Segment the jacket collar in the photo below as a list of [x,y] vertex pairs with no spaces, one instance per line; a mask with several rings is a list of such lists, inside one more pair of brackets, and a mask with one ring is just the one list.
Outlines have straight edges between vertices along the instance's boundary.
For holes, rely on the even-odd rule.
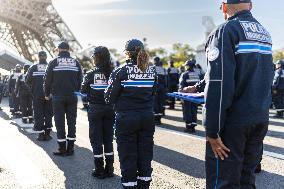
[[248,16],[252,17],[252,15],[250,11],[248,10],[245,10],[238,12],[233,16],[228,19],[231,20],[232,20],[238,17]]

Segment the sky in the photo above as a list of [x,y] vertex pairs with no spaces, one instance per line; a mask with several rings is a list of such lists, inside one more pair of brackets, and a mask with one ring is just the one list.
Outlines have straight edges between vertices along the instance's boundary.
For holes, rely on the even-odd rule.
[[[202,16],[209,16],[213,17],[215,24],[218,25],[224,21],[222,14],[219,9],[221,0],[53,0],[54,6],[67,24],[83,47],[87,47],[89,44],[94,45],[104,45],[110,48],[115,48],[122,52],[126,41],[132,38],[136,38],[141,39],[145,37],[148,39],[149,48],[162,47],[169,49],[173,43],[177,42],[190,44],[194,48],[205,41],[205,29],[202,25]],[[283,10],[284,4],[284,0],[254,0],[253,14],[271,33],[274,43],[274,50],[284,48],[284,14]]]

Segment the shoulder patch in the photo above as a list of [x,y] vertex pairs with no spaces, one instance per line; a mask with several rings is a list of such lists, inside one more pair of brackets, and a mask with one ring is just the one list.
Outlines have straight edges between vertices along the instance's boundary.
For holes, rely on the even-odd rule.
[[218,58],[220,54],[220,50],[215,46],[210,46],[212,47],[207,48],[206,52],[207,58],[210,62],[214,61]]

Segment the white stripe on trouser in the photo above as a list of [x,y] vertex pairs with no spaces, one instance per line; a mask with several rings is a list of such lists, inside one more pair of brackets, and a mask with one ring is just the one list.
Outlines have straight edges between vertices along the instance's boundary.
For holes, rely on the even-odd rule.
[[27,117],[30,118],[30,119],[34,117],[32,116]]
[[132,182],[122,183],[123,186],[130,187],[137,186],[137,180],[136,182]]
[[106,156],[113,156],[115,154],[112,152],[108,153],[105,153]]
[[66,142],[66,139],[57,139],[58,142]]
[[94,158],[102,158],[103,156],[103,154],[99,154],[101,155],[94,155]]
[[22,119],[28,119],[28,117],[22,117]]
[[139,177],[138,175],[137,179],[139,180],[146,181],[147,182],[152,180],[152,177]]
[[67,140],[74,141],[77,139],[75,138],[73,138],[67,137]]

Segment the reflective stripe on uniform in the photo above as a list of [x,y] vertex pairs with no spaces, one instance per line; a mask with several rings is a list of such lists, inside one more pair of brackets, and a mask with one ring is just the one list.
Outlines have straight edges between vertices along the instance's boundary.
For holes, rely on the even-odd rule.
[[94,155],[94,158],[102,158],[103,156],[103,154],[99,154],[101,155]]
[[137,80],[139,81],[132,80],[128,80],[126,81],[122,81],[122,85],[125,87],[153,87],[154,83],[154,80]]
[[137,180],[136,182],[132,182],[122,183],[123,186],[130,187],[137,186]]
[[66,139],[57,139],[58,142],[66,142]]
[[105,153],[106,156],[113,156],[115,154],[112,152],[108,153]]
[[268,54],[272,54],[272,46],[268,44],[257,42],[241,42],[237,45],[236,46],[236,50],[237,48],[236,54],[247,53],[253,53]]
[[73,138],[67,137],[67,140],[74,141],[77,139],[75,138]]
[[137,179],[139,180],[146,181],[147,182],[152,180],[152,177],[139,177],[138,175]]

